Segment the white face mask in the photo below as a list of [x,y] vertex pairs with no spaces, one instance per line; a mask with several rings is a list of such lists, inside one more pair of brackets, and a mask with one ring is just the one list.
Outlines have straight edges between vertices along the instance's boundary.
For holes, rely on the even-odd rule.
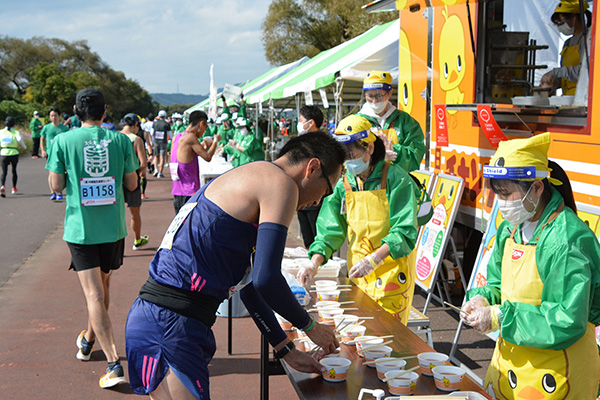
[[248,129],[246,128],[241,128],[240,131],[241,134],[245,136],[248,134]]
[[177,126],[181,126],[182,125],[182,121],[181,120],[177,120],[176,123]]
[[384,111],[385,108],[387,104],[387,101],[380,101],[382,102],[377,102],[373,103],[369,102],[366,103],[368,107],[372,110],[373,113],[378,114],[379,114]]
[[558,25],[558,30],[563,34],[567,36],[572,36],[574,33],[574,26],[572,27],[568,25],[569,24],[565,22],[565,23],[559,26]]
[[524,199],[528,196],[529,192],[533,186],[532,184],[524,197],[518,200],[511,201],[503,200],[499,199],[499,209],[504,219],[508,220],[512,225],[516,226],[530,219],[535,215],[539,202],[539,197],[536,203],[534,203],[534,209],[528,212],[523,203]]
[[298,136],[303,134],[308,133],[308,128],[305,126],[309,125],[309,121],[308,121],[304,123],[298,122],[297,127]]

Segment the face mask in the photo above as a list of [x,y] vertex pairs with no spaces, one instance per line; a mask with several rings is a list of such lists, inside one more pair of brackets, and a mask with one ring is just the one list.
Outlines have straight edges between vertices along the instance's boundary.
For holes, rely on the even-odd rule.
[[245,136],[246,135],[248,134],[248,129],[246,128],[241,128],[240,131],[241,134]]
[[559,26],[558,25],[558,30],[564,35],[568,36],[572,36],[574,33],[574,25],[573,27],[569,26],[565,21],[565,23]]
[[373,103],[369,102],[366,103],[373,113],[377,114],[381,113],[385,109],[387,102],[388,101],[380,101],[382,102],[377,102]]
[[345,163],[346,168],[350,174],[355,175],[355,176],[360,174],[367,170],[369,166],[369,161],[365,162],[362,158],[363,157],[359,157],[359,158],[347,161]]
[[297,125],[297,129],[298,135],[301,135],[307,133],[308,131],[309,130],[305,129],[305,126],[308,125],[308,122],[304,123],[299,122]]
[[515,226],[519,225],[527,220],[531,219],[535,215],[539,202],[539,198],[535,204],[534,202],[534,207],[533,211],[527,211],[524,206],[523,202],[529,193],[532,187],[531,185],[529,189],[523,198],[519,200],[511,201],[499,200],[499,209],[504,219],[508,220],[511,224]]
[[178,120],[177,119],[176,124],[177,126],[181,126],[182,125],[182,121]]

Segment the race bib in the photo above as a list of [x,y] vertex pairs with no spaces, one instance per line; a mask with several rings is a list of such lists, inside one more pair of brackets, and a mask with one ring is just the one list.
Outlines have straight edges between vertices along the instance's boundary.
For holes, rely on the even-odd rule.
[[166,249],[171,250],[173,241],[175,235],[192,210],[196,207],[197,203],[195,202],[193,203],[188,203],[184,205],[176,216],[172,221],[167,230],[159,247],[159,249]]
[[1,142],[2,147],[4,147],[12,145],[13,139],[12,141],[12,137],[2,137]]
[[116,192],[115,177],[102,177],[98,178],[81,178],[80,182],[81,198],[82,206],[90,206],[109,205],[116,204]]
[[177,181],[181,179],[178,176],[178,163],[173,163],[172,161],[169,165],[171,178],[173,181]]
[[163,131],[155,131],[155,139],[161,140],[164,139],[165,135],[165,132]]

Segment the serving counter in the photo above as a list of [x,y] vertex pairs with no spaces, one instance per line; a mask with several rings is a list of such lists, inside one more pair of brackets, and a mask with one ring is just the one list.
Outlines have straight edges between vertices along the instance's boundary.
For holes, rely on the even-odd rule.
[[[364,359],[358,356],[354,345],[340,344],[341,352],[341,357],[350,359],[352,363],[346,381],[335,383],[325,381],[320,375],[303,373],[294,370],[283,361],[281,363],[300,399],[314,400],[321,399],[358,399],[361,388],[374,389],[384,389],[386,396],[391,396],[386,383],[381,382],[377,377],[376,370],[363,364]],[[339,301],[354,301],[355,303],[344,307],[355,307],[360,310],[349,313],[363,317],[373,317],[373,319],[366,319],[363,325],[367,328],[366,334],[378,336],[393,335],[393,343],[388,345],[393,349],[392,357],[415,356],[420,353],[434,351],[431,347],[398,320],[384,310],[371,298],[355,286],[352,286],[351,291],[341,292]],[[449,393],[438,390],[435,386],[433,377],[421,375],[417,382],[414,395],[444,395]],[[263,338],[263,343],[261,356],[264,367],[262,384],[266,380],[265,394],[261,392],[261,399],[268,399],[268,373],[270,369],[266,363],[269,356],[269,348]],[[481,393],[485,398],[489,398],[478,385],[466,375],[459,390]],[[417,358],[407,359],[406,370],[418,365]],[[349,280],[345,278],[338,278],[339,284],[348,284]],[[288,333],[291,339],[297,337],[294,330]],[[316,297],[313,293],[310,306],[314,305]],[[318,322],[319,318],[316,313],[311,313]],[[277,361],[270,361],[272,366]]]

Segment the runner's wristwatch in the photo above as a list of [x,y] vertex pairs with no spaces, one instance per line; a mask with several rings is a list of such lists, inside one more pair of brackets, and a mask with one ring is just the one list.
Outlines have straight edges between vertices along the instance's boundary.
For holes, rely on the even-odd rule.
[[279,360],[286,356],[288,354],[295,348],[295,344],[291,341],[290,341],[283,347],[278,351],[274,351],[274,357]]

